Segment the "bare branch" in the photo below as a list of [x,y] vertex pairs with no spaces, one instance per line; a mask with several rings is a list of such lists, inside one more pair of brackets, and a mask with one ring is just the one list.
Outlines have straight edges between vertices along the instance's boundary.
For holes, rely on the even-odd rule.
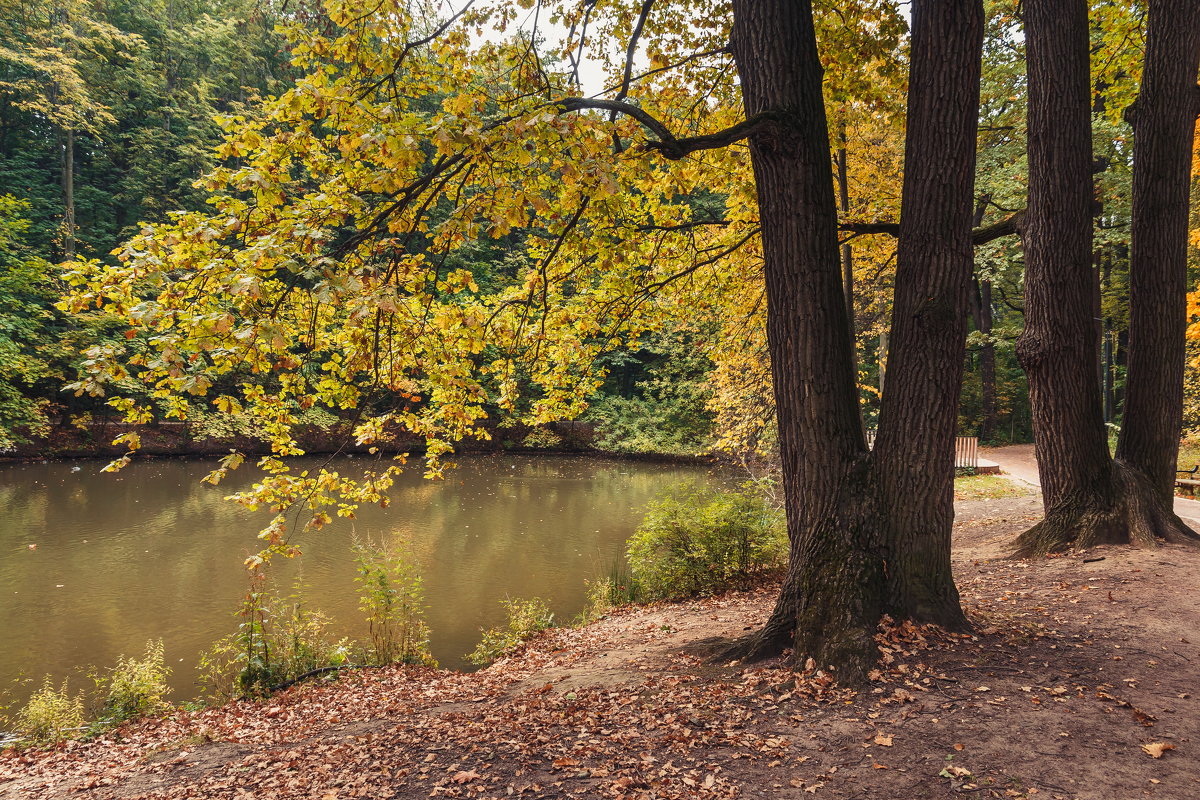
[[[627,97],[632,78],[633,62],[638,42],[655,0],[643,0],[639,15],[631,34],[627,47],[622,82],[619,91],[614,99],[620,101]],[[617,113],[614,109],[613,114]]]
[[[975,228],[971,234],[972,245],[977,246],[1011,235],[1020,235],[1023,229],[1025,214],[1025,210],[1019,210],[1008,217],[990,225]],[[898,238],[900,230],[899,223],[886,221],[874,222],[862,222],[849,221],[838,224],[840,230],[852,233],[856,236],[875,234],[889,235]]]

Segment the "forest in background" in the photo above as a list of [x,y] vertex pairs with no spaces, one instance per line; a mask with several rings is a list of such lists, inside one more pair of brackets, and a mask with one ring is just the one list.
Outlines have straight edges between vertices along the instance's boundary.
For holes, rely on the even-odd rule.
[[[116,264],[113,252],[149,223],[164,222],[176,211],[204,211],[209,194],[200,179],[212,170],[243,161],[222,142],[236,120],[262,114],[263,100],[284,93],[299,73],[291,62],[296,41],[279,30],[280,23],[323,31],[331,26],[325,11],[314,5],[243,0],[199,3],[182,0],[5,0],[0,3],[0,332],[0,447],[46,434],[52,425],[85,424],[113,413],[101,398],[62,389],[75,380],[90,347],[125,351],[138,345],[126,323],[101,312],[60,310],[63,264],[79,256]],[[600,355],[607,376],[591,397],[587,415],[602,429],[602,442],[610,449],[686,453],[754,441],[772,412],[769,373],[761,332],[731,325],[728,319],[660,330]],[[888,335],[895,265],[895,239],[884,230],[898,217],[904,133],[904,32],[896,29],[893,58],[875,58],[857,86],[827,85],[845,269],[866,423],[874,422]],[[1119,427],[1124,393],[1128,315],[1131,131],[1123,113],[1134,95],[1143,43],[1139,8],[1099,1],[1093,4],[1097,212],[1095,216],[1095,310],[1106,422]],[[1008,236],[977,246],[965,377],[959,415],[959,431],[990,443],[1031,440],[1028,385],[1013,350],[1022,326],[1023,255],[1019,240]],[[978,154],[976,228],[1002,223],[1025,208],[1025,58],[1014,3],[990,2],[985,40]],[[458,250],[453,258],[482,286],[502,286],[513,277],[529,232],[518,223],[491,241]],[[729,197],[716,190],[687,198],[697,217],[719,218]],[[1200,383],[1194,363],[1189,368],[1185,428],[1200,424]],[[1189,286],[1200,276],[1200,218],[1194,190]],[[827,31],[830,64],[854,60],[856,42]],[[190,417],[204,421],[205,409],[196,406]],[[214,435],[232,430],[212,421]],[[161,419],[170,409],[151,403]],[[136,381],[123,388],[137,396]]]

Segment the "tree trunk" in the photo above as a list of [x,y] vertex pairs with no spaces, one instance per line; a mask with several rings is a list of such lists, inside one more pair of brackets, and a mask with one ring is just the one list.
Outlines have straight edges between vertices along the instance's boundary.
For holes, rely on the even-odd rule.
[[857,394],[838,247],[834,185],[821,81],[821,73],[809,0],[734,0],[733,53],[737,62],[747,116],[773,111],[784,120],[755,133],[749,140],[759,202],[768,314],[768,343],[771,356],[790,547],[789,566],[778,602],[765,628],[721,657],[765,657],[792,646],[795,659],[813,658],[819,665],[836,667],[840,681],[859,683],[877,658],[873,635],[884,608],[884,569],[869,473],[869,457],[859,421]]
[[75,258],[76,244],[75,233],[76,229],[74,192],[74,159],[75,149],[74,132],[66,129],[63,134],[62,169],[61,177],[64,207],[62,229],[62,249],[64,261],[71,261]]
[[1181,434],[1185,356],[1188,215],[1190,179],[1196,119],[1200,109],[1200,88],[1196,83],[1200,62],[1200,3],[1195,0],[1150,0],[1146,52],[1141,88],[1130,116],[1134,131],[1134,154],[1130,270],[1130,333],[1125,418],[1117,451],[1118,460],[1146,477],[1156,497],[1169,508],[1173,498],[1177,454]]
[[[836,158],[839,208],[843,216],[848,217],[850,209],[849,198],[849,188],[847,140],[844,120],[839,126],[839,147],[836,153]],[[852,245],[848,242],[841,244],[841,253],[843,276],[843,288],[847,310],[848,325],[851,337],[851,345],[853,349],[855,333],[853,254]]]
[[918,0],[914,8],[913,73],[901,238],[893,352],[876,453],[868,453],[860,425],[846,299],[840,270],[831,166],[811,10],[807,2],[736,0],[732,43],[748,117],[768,111],[789,119],[749,138],[759,202],[768,303],[768,339],[772,360],[790,548],[789,566],[778,602],[765,628],[721,657],[762,657],[792,644],[794,659],[834,667],[840,683],[860,684],[878,656],[873,637],[882,613],[959,628],[966,626],[950,571],[954,422],[964,354],[966,293],[971,271],[970,219],[982,29],[982,4],[943,0]]
[[978,436],[981,442],[988,443],[994,441],[999,423],[998,414],[996,371],[996,350],[991,338],[993,327],[993,312],[991,292],[991,282],[987,280],[974,280],[970,293],[972,314],[975,327],[985,339],[979,351],[979,363],[981,394],[981,416]]
[[1091,148],[1088,9],[1086,0],[1027,0],[1025,10],[1029,97],[1029,200],[1026,221],[1026,326],[1016,350],[1029,378],[1037,457],[1042,484],[1045,519],[1018,539],[1017,554],[1028,555],[1105,543],[1153,544],[1156,536],[1183,537],[1183,529],[1167,505],[1156,499],[1145,476],[1110,459],[1096,364],[1098,341],[1093,317]]
[[911,54],[904,175],[887,390],[882,399],[879,430],[874,455],[887,529],[888,612],[896,616],[961,630],[966,624],[951,574],[950,541],[953,518],[954,447],[964,361],[968,303],[973,271],[974,182],[984,10],[979,0],[927,0],[913,3]]

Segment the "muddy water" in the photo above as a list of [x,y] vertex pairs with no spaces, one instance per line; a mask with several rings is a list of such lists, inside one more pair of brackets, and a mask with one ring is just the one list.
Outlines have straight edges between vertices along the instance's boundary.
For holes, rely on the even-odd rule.
[[[240,485],[231,479],[218,488],[199,482],[212,462],[163,460],[136,462],[117,475],[99,473],[100,461],[0,465],[0,688],[21,675],[73,676],[72,685],[81,685],[80,670],[88,665],[112,666],[121,654],[140,654],[148,640],[162,638],[177,700],[195,695],[194,667],[198,653],[237,625],[234,614],[247,587],[242,560],[259,547],[255,533],[266,518],[221,499]],[[483,456],[462,459],[441,483],[422,480],[418,469],[399,478],[389,509],[365,508],[353,522],[342,520],[320,532],[298,536],[304,556],[271,568],[285,589],[299,579],[308,604],[329,614],[339,635],[365,636],[354,583],[355,568],[350,546],[353,536],[407,540],[423,575],[434,656],[445,666],[458,667],[479,639],[479,629],[502,622],[502,597],[545,597],[560,619],[572,617],[585,604],[584,580],[605,573],[622,552],[647,503],[659,492],[686,480],[717,481],[702,468],[571,457]],[[346,474],[362,461],[347,459],[335,465]]]

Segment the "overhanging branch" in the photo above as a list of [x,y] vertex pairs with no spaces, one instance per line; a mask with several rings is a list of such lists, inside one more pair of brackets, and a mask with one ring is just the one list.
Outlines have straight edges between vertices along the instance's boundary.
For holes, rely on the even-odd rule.
[[554,104],[566,111],[603,110],[627,115],[638,122],[658,139],[645,142],[646,147],[657,151],[667,159],[675,160],[697,151],[724,147],[742,140],[769,123],[783,121],[779,114],[768,112],[756,115],[721,131],[694,137],[677,138],[662,122],[636,105],[623,101],[594,98],[570,97],[561,99]]

